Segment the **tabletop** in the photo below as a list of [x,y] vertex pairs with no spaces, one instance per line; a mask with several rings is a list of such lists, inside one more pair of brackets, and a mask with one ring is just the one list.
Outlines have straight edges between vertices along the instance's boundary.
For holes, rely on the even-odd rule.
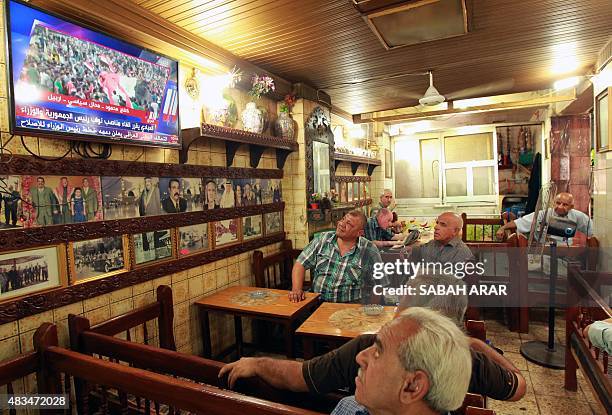
[[338,338],[350,339],[362,334],[371,333],[376,333],[382,326],[393,318],[395,307],[391,306],[385,306],[382,314],[375,316],[368,316],[363,312],[362,305],[358,304],[334,303],[324,302],[295,332],[299,334],[317,337]]
[[274,317],[291,318],[297,313],[316,302],[319,296],[319,293],[306,293],[306,300],[296,303],[290,302],[288,298],[288,291],[283,290],[241,286],[232,286],[209,296],[203,298],[195,302],[196,305],[207,309],[231,312],[242,312],[248,314]]

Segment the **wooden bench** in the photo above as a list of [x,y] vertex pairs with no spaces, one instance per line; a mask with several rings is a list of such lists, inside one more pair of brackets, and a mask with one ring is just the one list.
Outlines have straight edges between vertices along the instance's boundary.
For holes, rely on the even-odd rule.
[[[38,394],[69,394],[69,390],[60,382],[62,374],[66,380],[65,385],[70,385],[70,378],[79,379],[92,383],[102,385],[105,390],[116,389],[123,396],[131,395],[155,403],[157,414],[161,403],[171,408],[213,415],[231,414],[236,415],[248,414],[263,415],[312,415],[320,413],[251,397],[205,385],[92,357],[84,354],[58,347],[56,326],[50,323],[43,323],[35,333],[34,342],[35,351],[0,364],[1,380],[9,383],[32,372],[37,374]],[[116,406],[109,405],[96,408],[82,407],[78,413],[82,415],[92,414],[96,412],[129,414],[142,412],[125,399]],[[45,413],[65,413],[59,410],[46,410]],[[160,349],[170,353],[176,353]]]
[[583,337],[582,329],[596,320],[612,318],[612,310],[604,299],[600,295],[602,285],[612,285],[612,273],[581,271],[579,264],[571,264],[568,268],[568,308],[566,312],[566,338],[565,373],[565,389],[572,391],[577,391],[577,382],[576,369],[580,368],[594,395],[607,413],[612,413],[612,384],[607,374],[609,356],[604,352],[593,347],[587,339]]

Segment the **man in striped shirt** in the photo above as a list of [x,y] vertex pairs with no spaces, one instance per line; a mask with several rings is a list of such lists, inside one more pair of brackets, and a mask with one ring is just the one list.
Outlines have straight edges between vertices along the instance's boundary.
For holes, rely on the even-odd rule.
[[[357,302],[373,295],[372,288],[375,284],[385,286],[389,283],[386,277],[379,279],[373,279],[373,263],[381,261],[380,253],[371,241],[363,238],[366,221],[365,215],[360,210],[351,210],[337,225],[336,232],[325,232],[320,234],[307,245],[297,259],[292,271],[292,289],[289,294],[290,301],[297,302],[304,300],[303,284],[305,276],[305,269],[311,269],[312,291],[321,293],[321,300],[335,302]],[[377,302],[374,298],[370,301]]]

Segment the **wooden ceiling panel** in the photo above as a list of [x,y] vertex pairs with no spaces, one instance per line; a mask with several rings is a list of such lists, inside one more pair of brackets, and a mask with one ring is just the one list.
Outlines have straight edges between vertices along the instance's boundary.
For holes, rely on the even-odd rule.
[[[349,0],[129,0],[135,4],[162,17],[171,25],[176,25],[221,47],[241,58],[293,82],[305,82],[330,94],[333,105],[353,114],[414,105],[418,96],[428,87],[427,77],[394,76],[433,69],[435,86],[443,94],[514,78],[513,86],[497,93],[509,93],[550,88],[553,81],[563,77],[551,73],[556,48],[563,44],[574,45],[578,68],[569,74],[586,73],[593,68],[599,51],[612,35],[612,0],[532,0],[528,1],[490,0],[467,0],[469,34],[464,36],[424,43],[386,51]],[[338,88],[323,88],[368,80],[371,81]]]

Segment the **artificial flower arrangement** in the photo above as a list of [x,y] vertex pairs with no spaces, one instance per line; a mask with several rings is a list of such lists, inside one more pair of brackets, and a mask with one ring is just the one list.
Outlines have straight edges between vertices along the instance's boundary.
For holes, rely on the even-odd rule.
[[290,113],[293,106],[295,105],[296,99],[295,95],[291,94],[287,94],[284,98],[280,105],[280,112]]
[[322,197],[321,197],[320,193],[316,192],[310,196],[310,203],[316,203],[320,202]]
[[257,99],[271,91],[275,90],[274,80],[269,76],[265,75],[261,75],[254,74],[251,79],[252,86],[248,93],[250,97],[256,100]]

